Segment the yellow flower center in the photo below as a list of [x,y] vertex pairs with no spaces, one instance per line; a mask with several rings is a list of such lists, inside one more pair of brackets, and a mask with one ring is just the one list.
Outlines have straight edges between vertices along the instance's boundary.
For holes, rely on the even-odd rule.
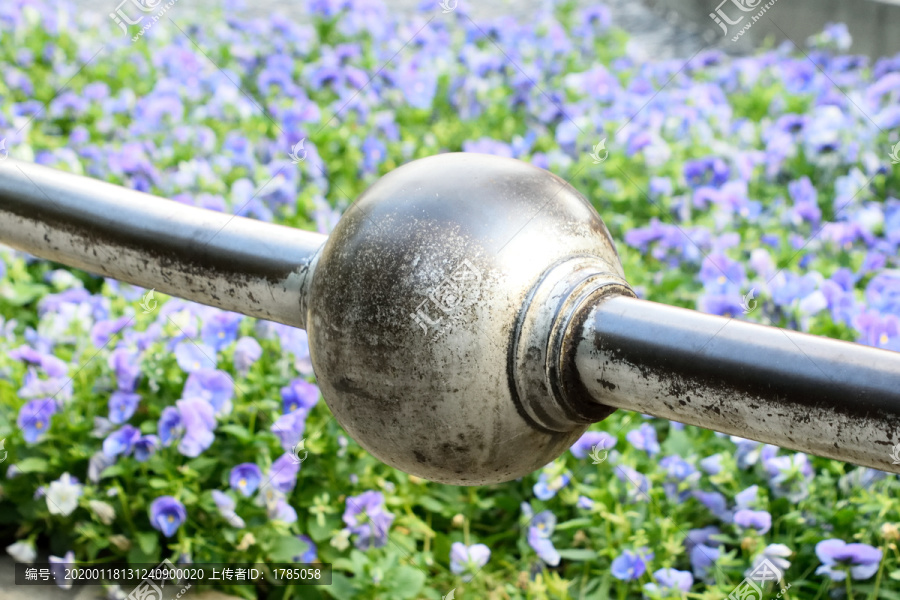
[[170,523],[174,521],[174,517],[172,515],[168,515],[167,519]]
[[292,403],[290,409],[291,407],[291,411],[292,411],[296,410],[297,406],[297,404],[296,403]]
[[719,276],[718,280],[717,280],[719,284],[723,284],[726,282],[726,278],[723,274],[722,276]]
[[880,344],[885,345],[888,343],[888,338],[887,334],[883,333],[882,333],[879,339]]
[[45,424],[41,421],[37,421],[35,425],[36,429],[42,429],[44,425]]
[[200,365],[199,361],[195,361],[193,364],[193,366],[195,369],[199,369],[201,365]]
[[239,480],[239,487],[246,487],[247,482],[246,479],[243,478]]

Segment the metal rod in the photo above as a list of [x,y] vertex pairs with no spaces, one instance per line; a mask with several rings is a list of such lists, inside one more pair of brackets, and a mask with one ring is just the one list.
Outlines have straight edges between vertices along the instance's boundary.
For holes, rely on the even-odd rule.
[[[74,175],[11,160],[0,162],[0,241],[35,255],[205,304],[309,329],[310,351],[322,394],[341,425],[376,456],[402,470],[438,481],[466,485],[507,481],[541,467],[570,447],[590,423],[618,408],[648,414],[818,455],[900,473],[890,450],[900,442],[900,354],[633,299],[607,229],[587,201],[547,172],[511,159],[473,154],[445,154],[408,163],[381,179],[357,201],[363,208],[343,217],[330,237],[192,207]],[[507,253],[477,251],[509,236],[484,216],[486,206],[496,213],[530,215]],[[427,310],[427,328],[419,312]]]
[[15,160],[0,161],[0,241],[33,255],[204,304],[299,327],[305,327],[305,310],[301,310],[305,285],[313,258],[328,237],[323,235],[189,206],[95,180]]
[[608,406],[639,412],[809,453],[900,473],[900,465],[893,464],[890,449],[900,441],[900,353],[726,318],[621,296],[601,300],[587,312],[574,360],[582,384],[596,401]]

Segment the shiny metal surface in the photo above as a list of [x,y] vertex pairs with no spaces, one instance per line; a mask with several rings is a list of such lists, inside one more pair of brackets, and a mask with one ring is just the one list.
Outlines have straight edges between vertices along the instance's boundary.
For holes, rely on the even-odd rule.
[[575,403],[566,397],[553,332],[568,319],[585,287],[627,289],[613,244],[603,223],[589,203],[560,178],[523,162],[492,156],[460,153],[440,155],[408,163],[382,178],[358,199],[356,209],[343,216],[323,249],[312,278],[308,327],[313,365],[324,396],[335,417],[360,444],[378,458],[409,473],[445,483],[474,485],[508,481],[544,466],[571,446],[591,422],[612,412],[586,402]]
[[899,473],[900,465],[893,463],[892,448],[900,442],[900,353],[794,332],[625,297],[610,297],[595,303],[580,319],[581,332],[571,332],[579,339],[575,362],[579,378],[592,397],[605,405],[640,412],[801,451]]
[[407,472],[444,483],[471,485],[509,481],[542,467],[568,449],[590,424],[622,408],[898,473],[890,451],[900,440],[900,354],[640,301],[627,284],[610,234],[589,202],[558,176],[519,161],[487,155],[454,153],[414,161],[384,176],[359,198],[329,237],[196,208],[11,159],[0,163],[0,241],[38,256],[213,306],[308,329],[313,366],[326,403],[349,434],[380,460]]
[[84,177],[10,159],[0,162],[0,242],[46,259],[216,307],[300,327],[304,326],[301,289],[316,251],[323,245],[326,236],[189,206]]

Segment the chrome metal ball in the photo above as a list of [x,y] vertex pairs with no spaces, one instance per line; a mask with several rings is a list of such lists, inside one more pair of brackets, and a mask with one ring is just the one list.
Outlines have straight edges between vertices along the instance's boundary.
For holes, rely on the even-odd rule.
[[631,295],[609,232],[591,204],[561,178],[518,160],[471,153],[450,153],[414,161],[387,174],[366,191],[343,216],[314,263],[305,308],[313,365],[326,402],[344,429],[376,458],[409,473],[444,483],[467,485],[497,483],[523,476],[547,464],[571,446],[591,422],[603,419],[613,411],[589,399],[571,370],[565,332],[576,322],[586,296],[605,292]]

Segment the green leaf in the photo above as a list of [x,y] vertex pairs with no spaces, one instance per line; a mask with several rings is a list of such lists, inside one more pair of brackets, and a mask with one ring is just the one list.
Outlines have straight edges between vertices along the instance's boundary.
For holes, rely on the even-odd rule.
[[303,540],[293,536],[285,536],[277,539],[270,550],[269,555],[272,562],[294,562],[294,557],[301,555],[309,548]]
[[30,303],[45,294],[49,288],[45,285],[26,283],[18,283],[5,290],[4,297],[12,306],[23,306]]
[[242,426],[235,424],[230,424],[219,427],[216,431],[228,433],[235,437],[240,441],[244,443],[250,443],[252,440],[252,433]]
[[888,574],[889,578],[900,581],[900,569],[899,569],[892,571]]
[[555,527],[555,530],[566,530],[576,528],[586,527],[590,527],[593,523],[592,519],[588,518],[578,518],[569,520],[559,524]]
[[446,506],[431,496],[423,496],[418,499],[418,504],[427,510],[431,512],[440,514],[444,512]]
[[37,457],[29,457],[15,463],[19,472],[24,473],[42,473],[47,472],[49,466],[47,461],[45,459]]
[[158,547],[154,552],[148,553],[144,552],[138,544],[132,546],[128,553],[128,563],[150,563],[157,564],[159,561],[159,551]]
[[155,532],[138,532],[135,537],[138,545],[144,554],[151,555],[158,549],[158,534]]
[[336,519],[332,518],[326,518],[324,523],[320,526],[315,515],[309,515],[307,522],[307,533],[315,542],[321,542],[330,539],[335,525],[338,524]]
[[389,592],[388,597],[400,599],[414,598],[418,594],[426,579],[425,573],[419,569],[408,565],[403,565],[391,570],[385,577],[383,587]]
[[332,576],[332,585],[321,588],[327,593],[338,600],[353,600],[358,597],[353,585],[352,580],[343,574],[334,572]]
[[345,558],[338,558],[331,561],[332,567],[334,571],[353,571],[353,563],[349,559]]
[[566,560],[575,561],[587,561],[597,559],[597,552],[589,549],[564,549],[562,550],[557,550],[560,557]]
[[214,467],[218,465],[220,461],[218,459],[209,457],[199,457],[188,462],[187,466],[198,473],[209,473]]
[[666,439],[661,445],[663,452],[667,454],[676,454],[680,456],[685,456],[690,454],[695,449],[694,442],[688,434],[684,431],[670,430]]

